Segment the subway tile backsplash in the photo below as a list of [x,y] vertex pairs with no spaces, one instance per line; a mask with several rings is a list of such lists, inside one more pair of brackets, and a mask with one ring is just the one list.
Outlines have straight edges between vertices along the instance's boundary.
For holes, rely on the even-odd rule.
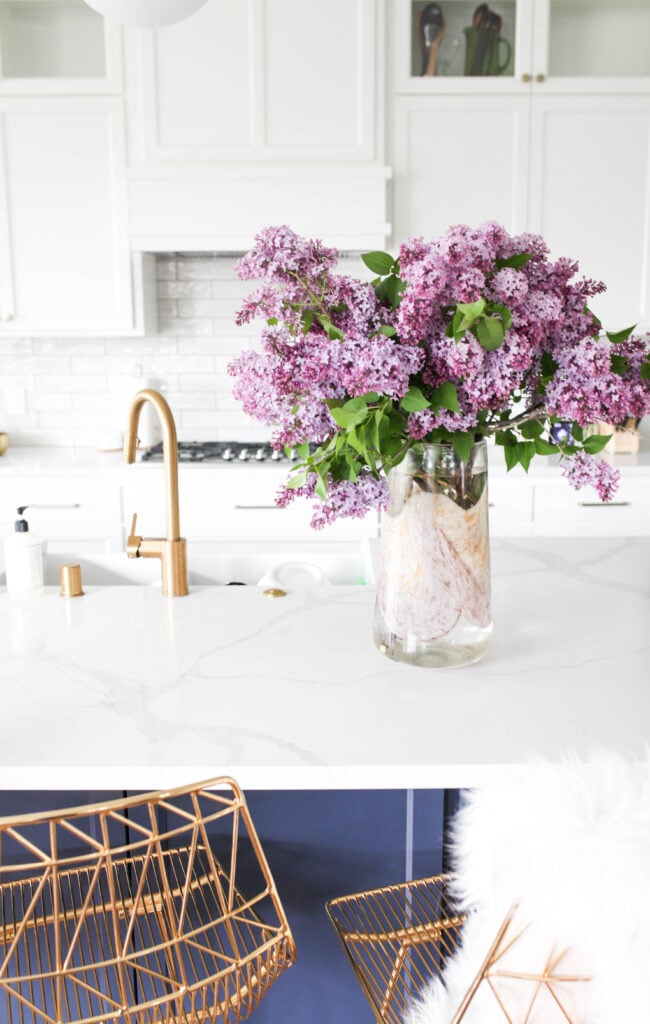
[[19,338],[0,341],[0,429],[10,432],[12,445],[111,447],[119,442],[130,383],[139,374],[164,392],[174,412],[180,440],[254,439],[267,436],[268,431],[247,419],[231,395],[232,380],[225,371],[231,358],[243,348],[256,345],[257,327],[238,328],[234,323],[236,310],[254,283],[239,281],[234,272],[236,257],[213,255],[189,256],[157,256],[158,333],[142,338]]
[[[127,400],[138,389],[134,381],[138,374],[165,394],[175,415],[179,440],[244,440],[267,439],[270,430],[247,418],[232,395],[232,379],[227,373],[227,364],[241,349],[256,346],[261,320],[242,328],[235,325],[235,315],[243,298],[256,286],[256,282],[240,282],[234,271],[237,256],[212,254],[186,256],[175,254],[156,257],[158,333],[141,338],[33,338],[5,339],[0,342],[0,429],[9,432],[13,446],[45,445],[102,448],[119,447]],[[339,271],[369,277],[358,257],[343,256]]]

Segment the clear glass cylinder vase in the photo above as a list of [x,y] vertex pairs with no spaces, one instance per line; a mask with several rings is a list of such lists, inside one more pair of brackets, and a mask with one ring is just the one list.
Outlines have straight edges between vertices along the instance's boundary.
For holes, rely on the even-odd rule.
[[381,534],[374,630],[375,642],[382,653],[397,660],[430,667],[456,666],[475,662],[485,655],[491,632],[490,567],[486,441],[476,442],[464,463],[449,444],[421,444],[410,450],[401,464],[390,471],[388,478],[392,501],[381,516]]

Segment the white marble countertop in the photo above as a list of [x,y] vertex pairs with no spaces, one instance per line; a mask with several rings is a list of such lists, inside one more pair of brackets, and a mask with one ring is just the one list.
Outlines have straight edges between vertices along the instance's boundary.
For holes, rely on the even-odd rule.
[[0,612],[4,626],[0,636],[0,788],[150,789],[228,773],[247,789],[436,787],[472,785],[509,764],[538,755],[554,758],[605,747],[641,759],[650,740],[650,539],[529,539],[493,541],[494,638],[489,655],[479,665],[443,671],[399,665],[380,656],[370,640],[374,594],[370,588],[318,586],[271,601],[253,587],[196,588],[184,599],[163,599],[157,587],[87,587],[85,597],[65,600],[53,587],[31,600],[12,601],[0,590]]

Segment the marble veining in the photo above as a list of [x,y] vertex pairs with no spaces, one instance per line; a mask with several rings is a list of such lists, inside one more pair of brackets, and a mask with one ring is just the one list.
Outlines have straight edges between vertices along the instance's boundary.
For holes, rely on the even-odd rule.
[[373,589],[360,586],[315,586],[273,602],[253,587],[199,587],[184,598],[164,599],[154,586],[88,587],[84,598],[65,600],[53,587],[30,601],[12,601],[0,590],[0,608],[5,626],[0,638],[0,785],[6,788],[64,788],[82,783],[89,788],[149,788],[230,772],[249,788],[294,788],[467,785],[504,765],[538,755],[551,757],[603,747],[641,758],[650,740],[650,538],[531,538],[492,542],[494,634],[488,656],[477,665],[447,670],[413,667],[383,659],[372,643]]

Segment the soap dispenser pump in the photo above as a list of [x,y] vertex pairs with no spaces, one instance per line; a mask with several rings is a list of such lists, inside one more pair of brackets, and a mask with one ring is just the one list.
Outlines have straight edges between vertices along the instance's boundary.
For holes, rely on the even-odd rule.
[[33,594],[41,590],[43,586],[43,545],[41,539],[29,531],[29,525],[23,514],[29,506],[20,506],[17,510],[19,516],[14,525],[14,532],[6,537],[4,548],[7,591],[12,595]]

